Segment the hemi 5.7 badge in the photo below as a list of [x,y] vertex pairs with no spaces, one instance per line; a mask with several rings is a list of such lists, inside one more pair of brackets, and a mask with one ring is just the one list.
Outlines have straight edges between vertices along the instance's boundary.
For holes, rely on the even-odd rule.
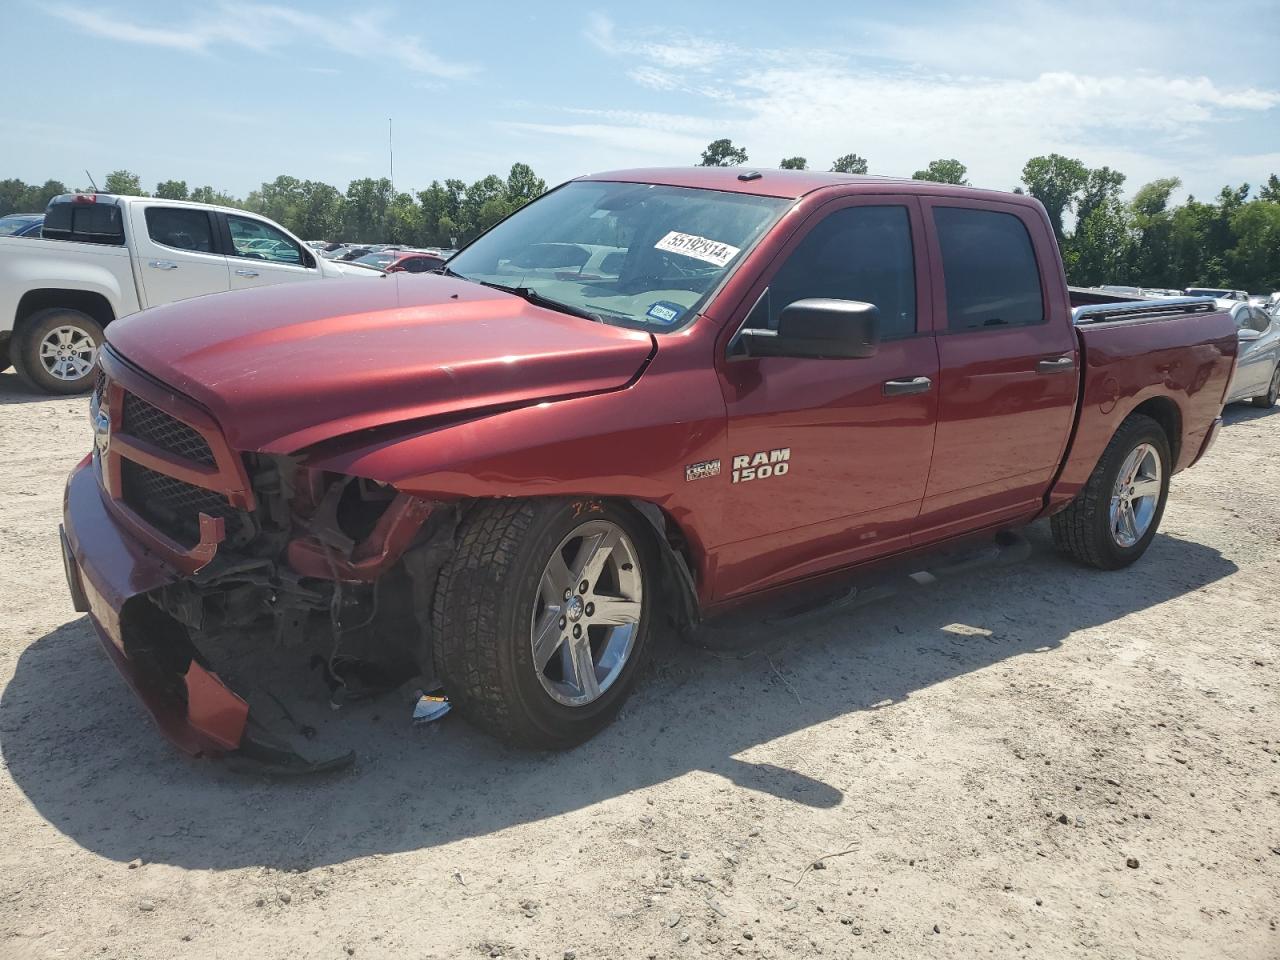
[[787,447],[757,452],[753,454],[737,455],[733,457],[732,483],[737,483],[783,476],[789,472],[791,449]]
[[721,462],[719,458],[686,465],[686,481],[690,481],[718,476],[721,471]]

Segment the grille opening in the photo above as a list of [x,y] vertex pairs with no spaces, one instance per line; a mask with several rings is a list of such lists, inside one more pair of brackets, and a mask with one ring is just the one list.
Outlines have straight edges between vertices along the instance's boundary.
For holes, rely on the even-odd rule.
[[217,466],[213,452],[204,437],[193,428],[132,393],[125,393],[122,414],[122,432],[149,443],[175,456],[211,467]]
[[124,459],[121,463],[122,499],[135,512],[152,525],[183,546],[192,547],[200,541],[199,514],[203,512],[213,517],[222,517],[226,523],[228,541],[239,541],[246,533],[252,537],[252,520],[250,515],[233,507],[224,495],[185,482]]

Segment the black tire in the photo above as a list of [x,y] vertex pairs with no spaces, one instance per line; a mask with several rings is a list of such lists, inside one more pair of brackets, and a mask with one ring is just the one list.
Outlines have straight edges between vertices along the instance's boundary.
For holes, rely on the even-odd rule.
[[[441,571],[433,606],[434,662],[451,701],[467,720],[505,742],[535,749],[564,749],[591,738],[613,720],[640,675],[649,651],[660,576],[648,524],[631,511],[604,501],[534,500],[485,501],[468,512],[459,530],[456,551]],[[620,527],[637,551],[643,583],[640,617],[630,654],[612,683],[594,701],[582,706],[568,706],[557,701],[544,689],[534,665],[531,641],[531,620],[544,568],[560,542],[585,521],[605,519]]]
[[0,372],[6,371],[11,365],[9,350],[12,337],[11,335],[0,336]]
[[[1136,561],[1148,548],[1158,529],[1167,501],[1172,462],[1168,439],[1160,424],[1145,415],[1133,414],[1123,422],[1108,445],[1084,488],[1068,507],[1051,518],[1051,528],[1055,544],[1060,550],[1081,563],[1105,570],[1120,569]],[[1161,463],[1161,488],[1153,516],[1145,533],[1130,547],[1121,546],[1112,533],[1110,515],[1111,496],[1124,461],[1138,446],[1147,442],[1155,448]]]
[[1265,394],[1251,398],[1252,405],[1259,408],[1268,409],[1275,406],[1280,395],[1280,363],[1278,363],[1269,384],[1268,390]]
[[40,345],[47,335],[60,327],[70,327],[90,338],[96,348],[101,348],[104,341],[103,329],[92,317],[80,311],[68,308],[51,308],[37,312],[24,321],[11,340],[10,357],[16,372],[25,382],[38,391],[55,394],[74,394],[86,392],[93,387],[96,377],[96,363],[84,374],[74,379],[63,379],[50,372],[40,359]]

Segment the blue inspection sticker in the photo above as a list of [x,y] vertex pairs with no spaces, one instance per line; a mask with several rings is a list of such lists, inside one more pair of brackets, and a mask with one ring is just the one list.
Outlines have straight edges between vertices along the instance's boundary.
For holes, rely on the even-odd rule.
[[680,319],[684,312],[684,308],[677,304],[669,301],[659,301],[650,306],[645,316],[664,325],[672,325]]

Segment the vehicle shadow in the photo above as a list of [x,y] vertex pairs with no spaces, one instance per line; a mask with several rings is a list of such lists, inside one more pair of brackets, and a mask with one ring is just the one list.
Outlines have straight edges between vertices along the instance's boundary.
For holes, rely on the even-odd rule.
[[0,406],[57,401],[75,400],[88,397],[88,393],[68,395],[49,394],[37,390],[25,383],[11,368],[0,373]]
[[1227,405],[1223,410],[1224,426],[1228,427],[1238,423],[1254,421],[1267,418],[1280,413],[1280,405],[1265,409],[1256,407],[1246,402],[1238,402]]
[[86,849],[117,861],[144,860],[207,870],[257,865],[296,870],[449,843],[583,808],[696,771],[722,776],[735,785],[817,808],[833,808],[849,790],[876,789],[850,771],[843,788],[792,769],[749,760],[752,749],[839,716],[880,711],[940,682],[1022,655],[1052,655],[1072,633],[1146,609],[1232,574],[1237,566],[1209,547],[1160,534],[1143,561],[1119,575],[1086,570],[1056,556],[1043,524],[1028,532],[1032,555],[1017,566],[983,570],[898,598],[778,631],[765,645],[727,654],[671,641],[660,646],[649,674],[617,721],[593,741],[559,755],[507,750],[453,715],[426,729],[411,726],[409,698],[392,697],[332,714],[319,680],[299,661],[281,697],[298,720],[321,728],[311,751],[357,749],[360,759],[346,773],[294,781],[246,779],[219,764],[185,760],[163,741],[101,653],[84,617],[62,625],[24,650],[0,702],[0,746],[10,775],[44,819]]

